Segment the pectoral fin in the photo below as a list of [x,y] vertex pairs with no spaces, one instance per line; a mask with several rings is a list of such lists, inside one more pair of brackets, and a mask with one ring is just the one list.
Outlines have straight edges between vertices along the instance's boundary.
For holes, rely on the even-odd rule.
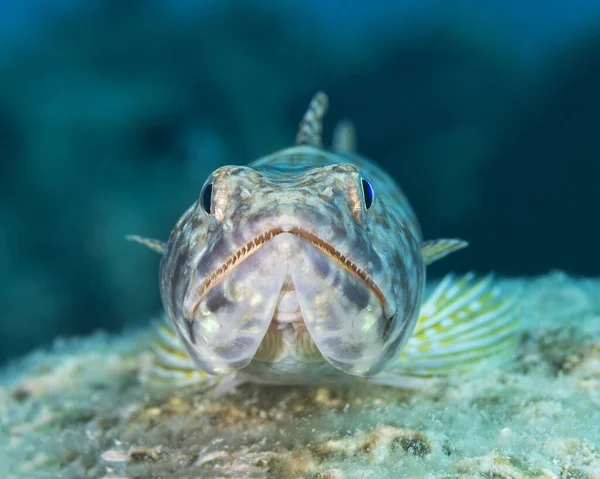
[[164,388],[171,390],[181,388],[207,389],[217,385],[223,378],[210,375],[198,369],[194,363],[189,357],[175,332],[168,326],[164,324],[157,324],[155,337],[152,343],[153,356],[151,362],[141,371],[140,378],[144,384],[157,389]]
[[164,254],[166,250],[167,244],[159,240],[148,238],[143,237],[136,235],[127,235],[126,238],[128,241],[132,241],[143,245],[160,254]]
[[431,377],[441,377],[494,367],[513,357],[520,335],[520,324],[518,308],[512,298],[503,296],[493,284],[491,275],[477,280],[473,274],[468,274],[456,280],[451,274],[445,277],[422,306],[420,316],[413,332],[397,362],[384,370],[384,372],[370,379],[374,382],[401,387],[422,387]]
[[448,255],[449,254],[468,246],[468,242],[458,239],[439,239],[433,240],[426,241],[421,244],[421,250],[424,262],[428,265]]

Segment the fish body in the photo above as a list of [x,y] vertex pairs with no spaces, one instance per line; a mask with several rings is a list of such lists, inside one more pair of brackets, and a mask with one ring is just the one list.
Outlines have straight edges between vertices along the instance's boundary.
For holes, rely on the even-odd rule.
[[423,302],[427,264],[467,245],[463,240],[447,239],[424,242],[415,213],[396,182],[376,164],[354,152],[353,130],[346,122],[337,128],[332,151],[322,148],[321,127],[328,97],[319,92],[313,99],[299,127],[295,145],[242,166],[224,166],[213,172],[202,186],[198,200],[180,217],[167,243],[132,237],[163,254],[160,270],[161,295],[170,328],[162,327],[155,345],[156,359],[153,378],[210,386],[225,378],[275,384],[315,384],[364,379],[398,386],[408,376],[428,376],[458,369],[486,358],[502,356],[513,345],[517,323],[513,309],[491,289],[489,278],[475,283],[470,275],[456,282],[447,278],[427,302]]

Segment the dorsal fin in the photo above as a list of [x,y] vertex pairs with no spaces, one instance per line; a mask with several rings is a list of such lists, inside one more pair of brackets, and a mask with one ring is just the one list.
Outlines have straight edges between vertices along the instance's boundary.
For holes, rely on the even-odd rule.
[[296,139],[296,145],[307,145],[322,148],[322,121],[326,113],[328,106],[328,97],[324,92],[318,91],[313,97],[305,114],[300,124]]
[[167,248],[167,244],[159,240],[155,239],[142,237],[137,235],[127,235],[126,238],[129,241],[137,242],[160,254],[164,254]]
[[348,120],[343,120],[337,124],[334,131],[333,146],[334,151],[341,152],[352,153],[356,151],[356,136],[353,124]]

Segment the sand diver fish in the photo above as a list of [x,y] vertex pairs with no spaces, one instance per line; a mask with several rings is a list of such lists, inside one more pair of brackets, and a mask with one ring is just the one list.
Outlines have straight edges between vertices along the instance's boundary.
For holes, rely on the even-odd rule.
[[518,320],[511,302],[501,298],[488,277],[478,280],[471,273],[457,280],[448,275],[423,303],[426,265],[468,245],[458,238],[424,241],[414,212],[394,180],[375,164],[355,153],[353,129],[348,122],[337,126],[331,152],[322,147],[322,121],[329,103],[326,94],[317,92],[299,126],[295,146],[274,153],[243,166],[223,166],[212,173],[201,188],[198,200],[180,217],[167,243],[137,236],[129,237],[164,255],[160,267],[160,291],[169,326],[161,326],[154,345],[155,361],[148,377],[174,385],[213,386],[224,379],[272,384],[322,384],[361,379],[394,386],[410,386],[415,379],[447,374],[511,355],[515,345]]

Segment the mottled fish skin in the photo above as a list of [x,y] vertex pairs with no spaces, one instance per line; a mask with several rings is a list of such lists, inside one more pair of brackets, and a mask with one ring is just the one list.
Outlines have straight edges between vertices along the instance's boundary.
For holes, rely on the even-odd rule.
[[[393,179],[375,164],[338,144],[339,150],[327,151],[321,147],[321,121],[326,109],[326,96],[318,93],[301,123],[296,145],[257,160],[245,166],[225,166],[214,171],[205,184],[199,198],[182,216],[171,233],[161,264],[160,281],[162,299],[169,320],[196,366],[208,374],[223,375],[238,371],[259,382],[283,384],[315,383],[326,377],[373,376],[395,361],[413,330],[422,301],[425,282],[425,263],[421,250],[421,230],[408,201]],[[369,208],[364,188],[371,184],[376,196]]]

